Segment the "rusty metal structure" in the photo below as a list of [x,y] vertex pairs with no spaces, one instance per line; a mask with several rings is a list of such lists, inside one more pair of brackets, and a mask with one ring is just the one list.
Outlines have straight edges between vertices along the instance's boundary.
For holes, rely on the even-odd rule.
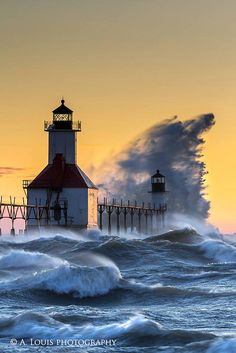
[[[122,231],[126,233],[127,231],[147,234],[151,234],[158,229],[162,229],[164,227],[165,215],[167,208],[166,204],[156,206],[155,204],[138,204],[136,201],[132,203],[129,201],[125,202],[122,200],[118,203],[114,198],[110,203],[105,197],[103,202],[98,202],[98,219],[99,229],[104,232],[110,234],[118,234]],[[18,220],[23,220],[25,224],[25,228],[27,231],[27,224],[30,219],[36,220],[38,229],[42,226],[45,227],[50,226],[52,220],[57,221],[59,226],[66,227],[70,227],[71,223],[68,219],[67,210],[67,203],[52,206],[42,205],[35,200],[35,205],[27,205],[23,198],[22,203],[16,203],[15,198],[10,198],[9,203],[3,202],[2,197],[0,199],[0,220],[5,219],[9,219],[11,222],[11,234],[15,235],[15,222]]]

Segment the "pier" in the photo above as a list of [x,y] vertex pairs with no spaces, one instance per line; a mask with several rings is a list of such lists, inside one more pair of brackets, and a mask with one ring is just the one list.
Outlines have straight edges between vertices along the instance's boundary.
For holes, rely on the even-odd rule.
[[129,200],[125,203],[122,199],[119,203],[114,199],[110,203],[105,197],[102,203],[98,202],[98,221],[99,227],[101,231],[105,228],[109,234],[114,233],[118,234],[122,231],[127,232],[128,230],[131,232],[135,231],[139,233],[151,234],[156,230],[164,227],[165,215],[167,208],[166,204],[160,205],[158,207],[154,204],[149,203],[145,204],[144,202],[140,204],[136,201],[132,203]]
[[[62,220],[62,224],[66,226],[67,224],[67,206],[65,202],[63,205],[58,204],[53,206],[55,207],[45,205],[41,205],[36,199],[35,205],[30,205],[25,203],[24,198],[22,199],[22,203],[16,203],[15,198],[10,197],[9,202],[3,202],[2,197],[0,199],[0,221],[4,219],[9,219],[11,222],[11,229],[10,233],[15,236],[15,223],[18,219],[24,222],[24,231],[27,230],[27,222],[30,220],[35,220],[38,228],[43,225],[45,226],[50,225],[50,220],[53,216],[53,219],[58,220],[59,224]],[[0,227],[0,234],[2,233]]]
[[[165,214],[167,208],[166,204],[156,206],[155,204],[147,203],[149,204],[142,203],[140,204],[136,201],[133,202],[120,200],[120,202],[114,199],[109,202],[105,197],[102,202],[97,202],[98,227],[102,232],[110,234],[118,234],[122,231],[126,233],[127,231],[147,234],[151,234],[158,229],[164,228]],[[40,201],[35,200],[35,204],[32,205],[26,204],[23,197],[22,203],[17,203],[15,198],[10,198],[9,202],[3,202],[2,196],[0,199],[0,221],[7,218],[11,223],[11,228],[10,232],[12,235],[16,235],[15,224],[18,219],[19,220],[23,221],[24,227],[20,233],[27,230],[27,225],[29,220],[35,220],[38,228],[43,227],[49,227],[57,221],[57,226],[62,227],[73,228],[73,218],[68,216],[68,207],[67,200],[53,205],[41,205]]]

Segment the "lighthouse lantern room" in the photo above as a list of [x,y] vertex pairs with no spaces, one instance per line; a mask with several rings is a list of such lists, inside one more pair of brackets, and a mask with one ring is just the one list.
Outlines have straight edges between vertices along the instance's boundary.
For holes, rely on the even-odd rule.
[[[56,226],[62,224],[62,208],[66,208],[66,222],[70,227],[77,228],[90,228],[97,227],[97,195],[98,189],[80,168],[77,164],[77,132],[81,132],[81,123],[73,121],[73,111],[64,105],[65,102],[62,98],[60,106],[53,111],[53,117],[52,121],[44,121],[44,129],[48,134],[48,164],[34,180],[27,186],[27,205],[38,204],[47,206],[49,210],[53,210],[53,215],[49,214],[49,219],[45,220],[45,226],[49,224]],[[27,226],[29,228],[37,226],[37,221],[29,218]]]

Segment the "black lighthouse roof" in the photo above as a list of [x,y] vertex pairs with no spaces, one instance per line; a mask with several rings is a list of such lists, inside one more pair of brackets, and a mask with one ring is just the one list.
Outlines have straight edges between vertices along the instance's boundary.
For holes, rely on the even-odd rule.
[[66,106],[64,104],[65,102],[63,98],[61,101],[61,105],[57,108],[54,111],[53,109],[53,114],[63,114],[61,115],[66,114],[71,114],[74,112]]
[[165,176],[161,174],[159,170],[155,171],[157,172],[151,177],[154,178],[164,178]]

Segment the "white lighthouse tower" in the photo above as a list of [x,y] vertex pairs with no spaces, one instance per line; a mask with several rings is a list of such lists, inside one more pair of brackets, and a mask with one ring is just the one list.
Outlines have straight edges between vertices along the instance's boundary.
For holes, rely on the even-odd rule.
[[[73,111],[65,106],[63,98],[60,106],[53,111],[53,118],[51,122],[44,122],[44,129],[48,134],[48,164],[34,180],[27,186],[27,205],[36,205],[45,206],[49,209],[47,217],[41,215],[40,226],[46,226],[50,225],[55,226],[66,225],[72,228],[82,229],[83,228],[92,228],[97,227],[97,195],[98,189],[79,167],[76,163],[77,159],[77,132],[81,132],[81,123],[78,121],[73,121]],[[38,225],[37,219],[29,217],[27,228],[29,229]]]

